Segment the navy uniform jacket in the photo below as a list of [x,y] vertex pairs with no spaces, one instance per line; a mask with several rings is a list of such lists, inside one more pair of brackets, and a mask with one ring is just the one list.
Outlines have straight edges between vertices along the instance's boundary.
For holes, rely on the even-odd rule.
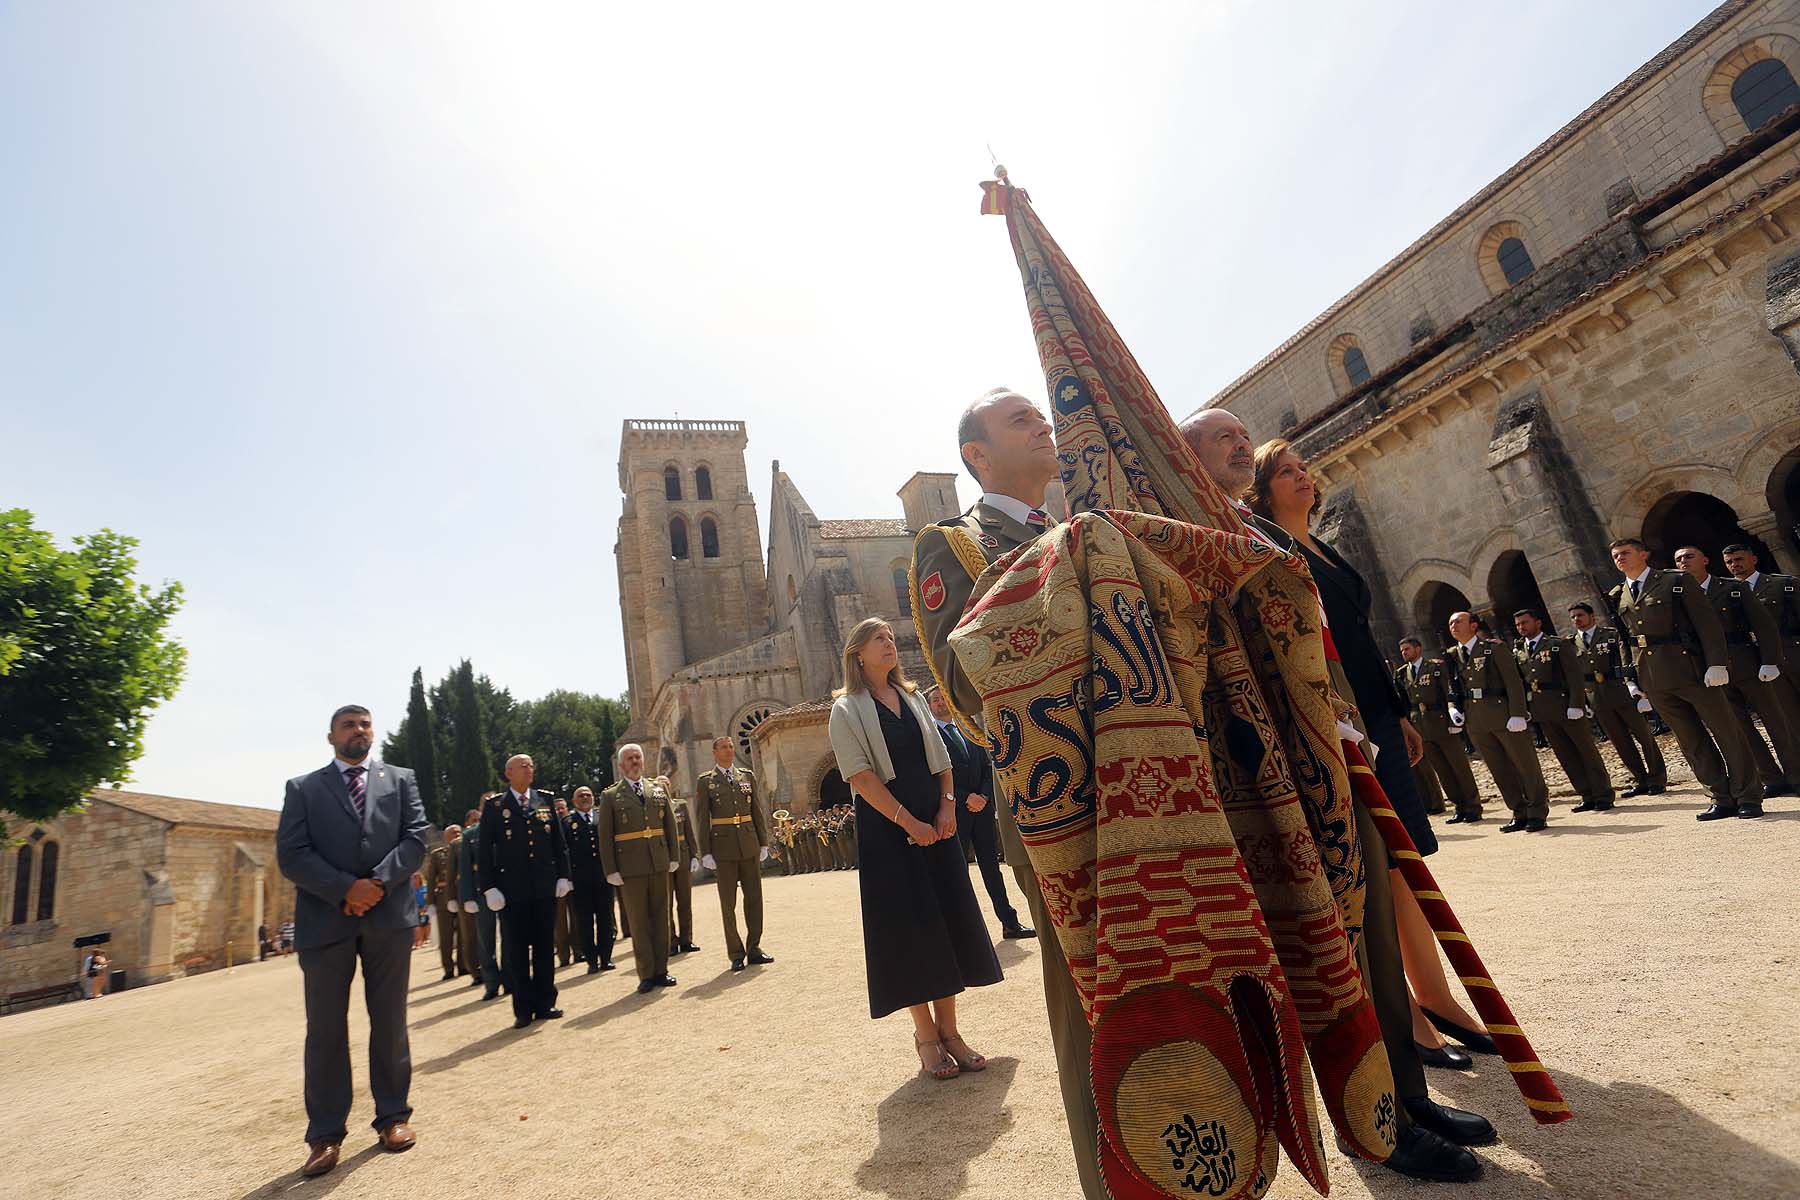
[[573,809],[565,820],[565,832],[571,864],[573,882],[590,886],[604,879],[605,873],[600,848],[599,812],[597,806],[585,816]]
[[481,815],[479,856],[482,886],[497,888],[506,899],[554,899],[556,880],[570,877],[570,862],[561,824],[550,807],[553,797],[534,788],[528,802],[520,803],[509,789],[489,801]]

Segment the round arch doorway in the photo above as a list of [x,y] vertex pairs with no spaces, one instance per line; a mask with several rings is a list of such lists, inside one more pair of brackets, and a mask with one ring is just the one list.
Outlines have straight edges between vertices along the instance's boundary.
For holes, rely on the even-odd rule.
[[853,804],[853,795],[849,786],[842,778],[837,768],[832,766],[822,778],[819,785],[817,799],[817,811],[822,811],[839,804]]
[[1725,573],[1720,552],[1725,545],[1737,542],[1751,546],[1768,569],[1774,569],[1775,560],[1767,544],[1743,529],[1733,508],[1713,495],[1701,492],[1685,491],[1671,493],[1658,500],[1645,517],[1642,536],[1650,548],[1653,564],[1660,566],[1672,565],[1674,552],[1684,546],[1697,546],[1709,557],[1713,572]]
[[1455,586],[1436,580],[1422,588],[1414,603],[1414,617],[1418,627],[1417,634],[1428,647],[1448,648],[1452,640],[1448,631],[1449,618],[1454,612],[1474,610],[1471,601]]
[[1522,551],[1510,550],[1500,554],[1489,572],[1488,589],[1492,613],[1489,621],[1492,631],[1509,640],[1513,630],[1513,614],[1522,609],[1533,609],[1543,614],[1548,628],[1553,632],[1557,626],[1553,614],[1547,612],[1544,599],[1529,562]]

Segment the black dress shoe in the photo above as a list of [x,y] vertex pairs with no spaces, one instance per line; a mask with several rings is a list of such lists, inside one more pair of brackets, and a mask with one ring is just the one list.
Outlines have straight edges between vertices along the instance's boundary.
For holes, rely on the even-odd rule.
[[[1429,1130],[1410,1124],[1398,1128],[1396,1147],[1387,1159],[1379,1165],[1411,1178],[1442,1182],[1468,1182],[1480,1178],[1482,1171],[1481,1161],[1466,1149],[1451,1143]],[[1355,1155],[1340,1136],[1337,1144],[1346,1154]]]
[[532,1024],[533,1018],[529,1016],[523,1016],[515,1019],[512,1027],[515,1029],[522,1029],[527,1027]]
[[658,986],[657,982],[654,978],[642,979],[637,986],[637,993],[641,995],[646,994],[652,991]]
[[1420,1060],[1424,1066],[1455,1070],[1469,1070],[1473,1068],[1473,1059],[1461,1050],[1447,1044],[1441,1047],[1430,1047],[1415,1041],[1414,1045]]
[[1664,785],[1649,785],[1646,789],[1647,794],[1655,796],[1664,794],[1666,791],[1666,784]]
[[600,969],[602,972],[616,970],[616,964],[615,964],[609,960],[600,964]]
[[671,975],[666,973],[652,978],[651,982],[656,986],[663,987],[671,987],[675,986],[677,982],[676,978]]
[[1715,802],[1700,814],[1696,814],[1696,820],[1704,822],[1718,820],[1737,816],[1738,810],[1736,806],[1725,806]]
[[1440,1016],[1421,1006],[1421,1011],[1426,1018],[1440,1033],[1457,1041],[1465,1048],[1475,1054],[1498,1055],[1497,1047],[1490,1035],[1467,1028],[1454,1021]]
[[1640,782],[1625,790],[1620,794],[1622,799],[1630,799],[1643,795],[1650,794],[1650,789],[1648,785]]
[[1538,832],[1545,831],[1547,827],[1547,821],[1543,818],[1537,818],[1526,821],[1524,827],[1526,832]]
[[1014,924],[1003,929],[1003,939],[1014,940],[1032,938],[1036,936],[1035,928],[1024,926],[1020,924]]
[[1404,1098],[1403,1104],[1416,1125],[1457,1146],[1483,1146],[1492,1144],[1498,1140],[1496,1131],[1488,1119],[1480,1115],[1436,1103],[1427,1096]]
[[1765,816],[1762,804],[1745,804],[1739,806],[1736,814],[1739,819],[1755,819]]
[[732,958],[730,969],[734,972],[740,972],[744,970],[746,966],[745,960],[741,958]]
[[596,963],[589,963],[586,973],[590,975],[593,974],[600,973],[601,967]]
[[1568,811],[1573,812],[1600,812],[1600,805],[1596,804],[1591,800],[1584,800]]
[[500,997],[500,993],[496,990],[491,990],[486,992],[479,998],[483,1002],[495,1000]]
[[1764,787],[1764,798],[1791,796],[1795,794],[1794,789],[1786,784],[1782,783]]
[[1516,818],[1500,826],[1500,832],[1505,833],[1511,833],[1525,830],[1528,826],[1528,822],[1520,818]]
[[696,952],[701,949],[698,945],[690,942],[680,943],[680,949],[682,953],[691,953]]
[[538,1014],[538,1019],[548,1020],[561,1019],[564,1015],[563,1010],[558,1007],[554,1007]]
[[1447,825],[1466,823],[1469,819],[1461,814],[1457,814],[1448,818],[1445,823]]
[[771,964],[776,960],[770,955],[759,949],[749,951],[746,959],[749,964],[762,965]]
[[452,970],[451,972],[445,972],[442,977],[442,981],[453,981],[456,976]]

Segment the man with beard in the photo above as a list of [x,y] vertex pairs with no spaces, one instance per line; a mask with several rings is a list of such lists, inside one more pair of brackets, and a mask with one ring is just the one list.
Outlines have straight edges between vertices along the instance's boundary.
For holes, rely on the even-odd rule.
[[502,963],[515,1017],[514,1028],[524,1029],[537,1020],[560,1019],[564,1012],[556,1006],[557,991],[554,975],[556,901],[572,890],[568,852],[562,828],[551,809],[552,796],[532,789],[535,767],[530,755],[516,754],[507,760],[505,773],[511,787],[488,804],[480,821],[480,848],[485,900],[499,914],[505,933]]

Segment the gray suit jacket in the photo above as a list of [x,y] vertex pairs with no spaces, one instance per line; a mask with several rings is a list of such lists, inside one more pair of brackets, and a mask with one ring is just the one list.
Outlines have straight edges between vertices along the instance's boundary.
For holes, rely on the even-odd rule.
[[[382,929],[395,930],[416,927],[417,911],[411,879],[425,854],[427,824],[413,771],[370,760],[365,797],[365,817],[360,823],[336,763],[288,781],[276,838],[279,868],[296,886],[295,949],[313,949],[355,936],[365,920]],[[362,877],[377,880],[385,888],[384,898],[361,919],[345,915],[340,906],[351,884]]]

